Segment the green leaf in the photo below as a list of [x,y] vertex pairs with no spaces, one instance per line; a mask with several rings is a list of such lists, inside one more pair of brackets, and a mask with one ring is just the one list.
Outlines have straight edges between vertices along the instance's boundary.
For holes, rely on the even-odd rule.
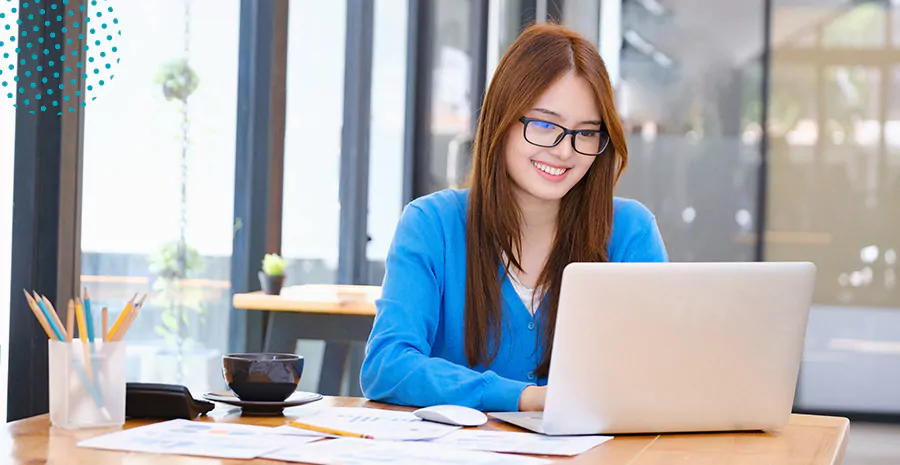
[[168,101],[175,100],[182,102],[186,102],[191,95],[195,92],[199,85],[199,78],[196,73],[189,65],[186,59],[181,58],[164,63],[159,70],[153,82],[162,86],[162,91],[164,96]]
[[[149,264],[150,271],[158,274],[160,278],[169,281],[173,281],[186,278],[190,276],[195,272],[201,271],[203,267],[202,257],[196,249],[186,244],[180,244],[180,241],[176,240],[164,244],[158,249],[154,255],[150,257]],[[184,253],[184,257],[183,270],[180,258],[180,253],[183,247]]]
[[162,322],[164,326],[175,331],[178,327],[177,318],[173,315],[164,312],[161,316]]
[[262,269],[264,273],[270,276],[282,276],[287,265],[287,261],[277,254],[270,253],[265,255],[262,261]]

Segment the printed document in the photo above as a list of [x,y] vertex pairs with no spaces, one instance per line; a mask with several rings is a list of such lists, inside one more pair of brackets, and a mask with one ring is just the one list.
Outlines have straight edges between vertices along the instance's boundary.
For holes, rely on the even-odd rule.
[[286,436],[273,433],[273,428],[260,426],[193,421],[178,419],[125,430],[92,438],[78,443],[79,447],[137,452],[202,456],[222,458],[251,459],[283,448],[315,441],[323,438],[312,436]]
[[417,465],[543,465],[551,462],[543,459],[460,449],[430,442],[402,441],[398,442],[351,438],[342,438],[303,445],[289,447],[263,456],[267,459],[325,465],[335,464],[346,465]]
[[[461,428],[455,426],[426,421],[416,417],[413,413],[366,408],[346,407],[336,407],[321,410],[309,415],[298,417],[296,421],[314,426],[371,436],[377,440],[389,440],[393,441],[412,440],[425,440],[438,438]],[[317,435],[314,431],[306,430],[312,435]],[[304,428],[295,428],[302,431]]]
[[547,436],[539,434],[529,433],[477,430],[459,430],[437,439],[435,443],[459,448],[488,451],[540,455],[574,456],[587,451],[611,439],[611,436]]

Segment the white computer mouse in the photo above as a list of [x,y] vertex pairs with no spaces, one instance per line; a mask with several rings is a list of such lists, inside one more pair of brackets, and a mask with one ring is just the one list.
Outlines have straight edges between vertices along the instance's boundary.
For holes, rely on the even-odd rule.
[[418,417],[424,420],[447,424],[457,426],[479,426],[485,424],[488,420],[487,416],[483,413],[475,409],[467,407],[455,405],[437,405],[418,409],[413,413]]

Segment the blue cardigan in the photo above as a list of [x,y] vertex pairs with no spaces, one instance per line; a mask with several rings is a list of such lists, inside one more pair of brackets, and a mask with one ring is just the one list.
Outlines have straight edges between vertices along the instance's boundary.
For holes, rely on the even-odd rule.
[[[377,312],[367,346],[360,379],[363,392],[369,399],[403,405],[416,406],[451,404],[468,406],[485,411],[517,411],[521,392],[529,385],[545,385],[547,381],[532,374],[543,352],[536,321],[517,294],[508,278],[501,285],[503,312],[501,343],[496,359],[490,366],[468,367],[464,347],[464,305],[466,262],[466,207],[469,191],[448,189],[414,200],[403,211],[388,254],[381,298],[376,303]],[[667,254],[654,215],[637,201],[615,198],[613,228],[609,248],[609,260],[620,262],[667,261]]]

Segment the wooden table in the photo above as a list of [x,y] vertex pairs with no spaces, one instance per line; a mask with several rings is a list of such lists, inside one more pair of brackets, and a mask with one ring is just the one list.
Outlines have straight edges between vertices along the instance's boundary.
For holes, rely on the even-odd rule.
[[[570,459],[558,459],[557,463],[578,464],[626,465],[834,465],[841,463],[847,442],[849,423],[845,418],[799,415],[793,415],[788,427],[779,434],[748,433],[687,434],[652,436],[620,436],[581,455]],[[60,465],[79,464],[102,465],[212,465],[276,464],[283,462],[269,460],[232,460],[94,450],[76,447],[76,442],[118,430],[107,429],[64,430],[50,427],[48,416],[44,415],[0,426],[0,463],[7,465],[32,465],[41,464]],[[400,408],[370,402],[357,398],[328,398],[315,403],[286,410],[285,417],[241,417],[237,409],[220,406],[202,421],[228,422],[272,426],[282,425],[305,410],[334,406],[360,406],[404,410]],[[516,427],[492,420],[481,429],[519,431]],[[127,421],[126,428],[145,425],[148,421]]]
[[245,293],[238,293],[233,296],[233,305],[237,308],[251,310],[261,310],[289,312],[352,315],[369,316],[375,316],[375,300],[381,296],[381,288],[377,286],[339,285],[301,285],[284,287],[280,295],[267,295],[260,291]]
[[233,306],[239,309],[265,311],[267,317],[264,325],[263,346],[249,349],[255,351],[293,353],[298,339],[326,340],[326,347],[317,392],[328,395],[339,395],[345,367],[351,379],[349,394],[353,396],[362,396],[357,379],[364,352],[362,347],[369,335],[375,315],[375,300],[381,296],[381,288],[376,286],[331,285],[302,285],[283,288],[280,295],[266,295],[260,291],[233,295]]

